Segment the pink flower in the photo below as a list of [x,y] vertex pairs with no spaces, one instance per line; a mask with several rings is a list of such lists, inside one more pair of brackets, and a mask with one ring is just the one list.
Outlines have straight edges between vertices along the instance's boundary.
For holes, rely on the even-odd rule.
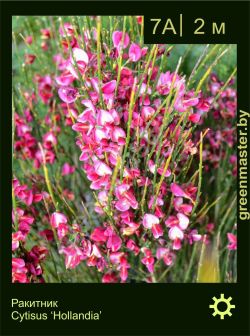
[[124,183],[115,188],[115,194],[118,200],[115,204],[116,209],[123,212],[123,211],[127,211],[131,206],[133,209],[137,209],[138,208],[138,204],[131,188],[130,185]]
[[[81,242],[82,250],[84,256],[89,257],[91,256],[93,252],[92,245],[92,244],[89,239],[85,238],[83,238]],[[76,230],[76,232],[81,232],[81,230],[79,226]]]
[[118,143],[120,145],[124,145],[126,141],[125,142],[126,137],[126,133],[125,132],[122,128],[114,126],[116,127],[112,128],[111,133],[111,140]]
[[71,245],[67,247],[62,246],[58,253],[60,253],[65,255],[65,263],[66,269],[73,269],[77,266],[79,265],[79,264],[85,257],[82,252],[81,249],[74,244]]
[[122,242],[121,238],[114,232],[113,228],[109,227],[110,228],[107,228],[104,234],[108,237],[107,242],[107,248],[111,249],[112,252],[116,252],[121,248]]
[[35,61],[36,57],[36,55],[32,54],[27,54],[23,55],[25,56],[25,64],[31,64]]
[[72,24],[67,22],[63,24],[63,28],[61,25],[59,28],[59,32],[62,37],[71,36],[74,34],[74,29],[72,25],[70,25]]
[[93,231],[90,237],[93,241],[98,242],[106,242],[107,240],[107,235],[105,235],[105,233],[106,229],[101,227],[96,227]]
[[[34,218],[30,216],[25,214],[23,209],[17,208],[16,209],[16,218],[18,222],[18,230],[25,236],[29,233],[31,224],[34,222]],[[15,220],[15,215],[13,210],[12,215],[12,219],[14,223]]]
[[181,197],[175,197],[173,203],[174,203],[174,207],[176,211],[183,213],[186,215],[188,215],[192,212],[193,206],[189,204],[184,204],[183,202],[183,198]]
[[155,239],[156,237],[156,239],[160,237],[161,236],[163,236],[163,230],[160,224],[156,224],[152,226],[152,232]]
[[46,229],[39,232],[39,234],[40,236],[45,238],[45,239],[49,241],[53,241],[54,238],[53,231],[48,229]]
[[67,219],[65,215],[61,213],[56,212],[52,214],[50,222],[52,227],[56,228],[57,230],[58,237],[60,240],[64,238],[67,234],[69,232],[69,228],[67,224]]
[[190,230],[192,231],[188,234],[188,240],[190,245],[192,245],[194,242],[199,241],[201,240],[202,236],[203,235],[198,234],[198,232],[195,228],[194,230]]
[[122,228],[121,231],[123,235],[128,236],[135,234],[138,229],[140,226],[140,224],[138,223],[131,222],[127,223],[128,226]]
[[70,72],[66,70],[66,71],[63,72],[60,76],[56,76],[55,79],[58,85],[63,86],[69,86],[74,80],[74,78]]
[[116,87],[116,80],[112,80],[112,81],[106,83],[102,86],[102,90],[103,94],[112,94],[114,91]]
[[50,131],[43,135],[43,147],[46,149],[52,149],[57,143],[57,139],[55,135]]
[[122,256],[124,256],[124,252],[113,252],[115,253],[111,253],[110,256],[110,260],[112,264],[117,265],[119,264]]
[[129,250],[133,251],[135,255],[138,255],[140,251],[139,245],[138,247],[135,242],[133,241],[135,240],[129,239],[126,244],[126,246]]
[[179,221],[179,227],[183,230],[184,230],[188,227],[189,223],[189,218],[185,215],[181,213],[179,213],[178,212],[177,217]]
[[170,228],[168,234],[169,238],[173,241],[173,249],[178,251],[181,247],[181,242],[184,238],[184,230],[188,227],[189,223],[189,220],[187,216],[181,213],[177,213],[177,217],[173,216],[170,216],[165,222],[166,226]]
[[133,62],[137,62],[141,57],[141,50],[140,46],[136,45],[138,44],[132,43],[129,49],[129,59]]
[[151,229],[153,225],[159,224],[159,218],[151,214],[145,214],[143,218],[143,226],[146,228]]
[[41,38],[44,39],[48,39],[52,36],[51,35],[50,29],[46,28],[44,29],[39,30],[41,31]]
[[208,112],[210,108],[210,103],[209,99],[207,99],[201,98],[199,101],[198,105],[195,107],[201,111],[206,112]]
[[173,247],[173,250],[180,250],[181,248],[181,239],[177,238],[173,241],[172,249]]
[[210,233],[213,232],[214,228],[215,228],[215,224],[213,223],[208,223],[206,226],[206,231]]
[[120,259],[120,264],[117,268],[119,271],[120,269],[120,277],[123,283],[124,282],[127,280],[128,276],[128,270],[130,267],[129,263],[127,261],[126,257],[122,256]]
[[156,239],[163,235],[163,230],[160,224],[159,223],[159,218],[154,215],[150,214],[145,214],[143,218],[143,226],[148,229],[151,229],[153,234],[154,238],[157,238]]
[[54,212],[51,217],[50,224],[51,222],[52,227],[57,228],[61,224],[67,224],[67,217],[63,214],[58,212]]
[[103,126],[105,126],[107,124],[112,124],[114,121],[114,119],[111,113],[107,111],[101,109],[101,110],[98,111],[97,116],[97,124]]
[[[69,70],[74,77],[78,79],[78,71],[82,74],[85,72],[86,66],[87,66],[89,62],[89,58],[87,54],[83,49],[77,48],[73,48],[72,50],[72,54],[70,57],[70,61],[69,61],[67,66],[67,70]],[[77,72],[75,68],[79,69],[78,70]]]
[[16,250],[19,246],[19,241],[24,241],[25,237],[22,233],[21,231],[16,231],[18,232],[12,233],[12,251]]
[[97,175],[100,176],[112,175],[112,171],[110,167],[106,164],[103,162],[99,160],[97,160],[96,162],[95,160],[94,168]]
[[26,283],[29,282],[26,274],[28,271],[26,267],[25,262],[22,258],[12,258],[12,282]]
[[154,108],[153,108],[150,106],[143,106],[141,110],[141,114],[143,119],[146,121],[150,120],[152,116],[153,116],[155,112]]
[[227,236],[229,243],[227,247],[230,250],[237,250],[237,236],[231,233],[227,233]]
[[171,192],[175,195],[174,196],[178,197],[182,197],[190,199],[189,195],[187,195],[179,185],[175,183],[171,183],[170,190],[171,188]]
[[69,230],[69,228],[67,224],[62,223],[60,224],[59,225],[57,229],[57,233],[59,240],[61,240],[68,234]]
[[62,167],[62,176],[68,175],[74,173],[75,169],[75,168],[74,166],[70,166],[68,163],[64,163],[64,165]]
[[229,157],[229,161],[232,165],[233,164],[237,163],[237,156],[236,155],[232,155]]
[[[156,166],[152,160],[149,160],[148,165],[149,169],[152,174],[155,174]],[[164,170],[165,162],[162,166],[157,169],[157,173],[162,176],[164,172]],[[164,176],[167,177],[169,177],[171,174],[170,168],[169,170],[168,168],[165,172]]]
[[170,266],[173,262],[173,260],[175,256],[173,252],[171,252],[169,248],[159,247],[156,252],[156,257],[158,260],[163,259],[163,260],[166,265],[166,266]]
[[28,44],[32,44],[33,40],[33,37],[30,35],[25,38],[25,42]]
[[161,73],[159,78],[157,84],[156,88],[159,93],[163,95],[165,95],[169,93],[172,81],[173,76],[172,75],[169,71],[164,74],[165,73]]
[[184,234],[182,230],[177,226],[173,226],[175,227],[171,227],[168,234],[170,239],[173,240],[174,240],[178,239],[183,240],[184,236]]
[[69,104],[73,102],[77,99],[78,95],[78,90],[76,88],[70,87],[60,87],[58,91],[59,96],[64,102]]
[[201,117],[199,113],[193,113],[195,114],[190,114],[188,118],[190,121],[196,124],[199,122]]
[[143,18],[142,16],[136,16],[136,21],[137,19],[138,24],[142,24]]
[[96,266],[99,271],[103,271],[103,270],[106,265],[106,263],[103,257],[102,256],[100,251],[97,245],[93,244],[92,249],[92,250],[91,254],[87,260],[87,266]]
[[112,273],[107,273],[103,275],[102,279],[102,283],[116,283],[118,282],[118,278],[114,272],[110,272]]
[[[130,40],[128,35],[126,32],[123,37],[123,32],[121,31],[114,31],[112,37],[113,42],[114,46],[115,47],[120,51],[122,49],[126,48],[128,45]],[[122,42],[123,39],[123,44]]]
[[155,261],[153,255],[152,257],[152,252],[147,248],[143,248],[141,249],[142,251],[145,255],[146,256],[142,258],[141,261],[147,268],[150,273],[153,273],[154,271],[154,263]]

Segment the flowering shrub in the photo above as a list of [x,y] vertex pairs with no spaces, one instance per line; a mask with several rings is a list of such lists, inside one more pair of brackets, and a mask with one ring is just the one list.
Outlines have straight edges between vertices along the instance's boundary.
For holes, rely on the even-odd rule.
[[[53,29],[41,28],[40,35],[22,32],[25,49],[21,86],[14,88],[14,167],[13,190],[12,276],[13,282],[101,282],[105,283],[124,282],[172,282],[195,281],[198,264],[200,246],[211,243],[216,236],[220,241],[220,246],[227,254],[222,261],[222,281],[235,281],[234,254],[230,256],[233,260],[229,263],[229,253],[237,248],[234,222],[227,220],[231,212],[221,210],[222,222],[218,222],[220,205],[224,195],[218,188],[218,197],[211,196],[203,181],[208,180],[207,185],[213,189],[213,183],[220,183],[219,170],[232,169],[227,182],[228,188],[234,188],[236,171],[235,140],[236,91],[232,84],[234,72],[227,82],[221,82],[215,74],[199,78],[199,59],[188,80],[182,69],[183,59],[179,58],[173,68],[167,67],[175,48],[167,45],[143,45],[141,35],[142,17],[131,17],[129,21],[137,26],[131,33],[127,26],[126,18],[109,18],[109,28],[103,29],[105,18],[95,17],[78,17],[66,22],[55,17]],[[220,50],[212,64],[217,64],[225,52]],[[195,82],[190,81],[192,76],[197,77]],[[216,216],[210,215],[215,208]],[[27,81],[22,82],[24,73]],[[225,163],[220,167],[222,157]],[[234,210],[234,202],[230,209]]]

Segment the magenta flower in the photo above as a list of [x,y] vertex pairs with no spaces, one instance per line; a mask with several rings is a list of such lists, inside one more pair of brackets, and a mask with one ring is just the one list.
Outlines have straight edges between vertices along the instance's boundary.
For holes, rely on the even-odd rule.
[[52,214],[50,222],[52,227],[56,228],[57,230],[58,238],[61,240],[68,234],[69,230],[68,224],[67,223],[67,219],[65,215],[61,213],[57,212],[56,212]]
[[237,236],[231,233],[227,233],[227,236],[229,243],[227,247],[230,250],[237,250]]
[[177,226],[174,226],[170,228],[169,233],[169,235],[168,233],[170,239],[175,241],[176,239],[183,240],[184,236],[184,232]]
[[12,258],[12,282],[27,283],[29,282],[26,274],[28,271],[26,267],[25,262],[22,258]]
[[192,211],[193,207],[192,205],[183,203],[183,198],[181,197],[175,197],[173,203],[174,203],[174,207],[177,212],[180,212],[186,215],[189,215]]
[[53,132],[50,131],[43,135],[43,147],[46,149],[52,149],[57,143],[57,139]]
[[69,104],[73,102],[77,99],[78,95],[78,90],[76,88],[70,87],[60,87],[58,91],[59,96],[64,102]]
[[34,203],[40,202],[42,200],[43,196],[42,194],[38,193],[34,193],[32,190],[28,189],[27,185],[20,185],[19,181],[16,179],[14,179],[13,182],[14,193],[17,198],[18,198],[27,205],[29,206]]
[[105,233],[106,229],[101,227],[96,227],[93,231],[91,235],[91,239],[96,242],[106,242],[107,240],[107,235],[105,235]]
[[196,124],[199,123],[201,117],[199,113],[194,113],[190,115],[189,115],[188,119],[192,122]]
[[74,81],[74,77],[72,76],[71,72],[70,72],[66,70],[66,71],[63,72],[60,76],[56,76],[55,79],[58,85],[61,86],[66,86],[66,87],[68,86]]
[[114,122],[114,118],[110,112],[111,111],[106,111],[101,109],[101,110],[98,111],[97,116],[97,124],[102,126],[106,126],[108,124],[113,124]]
[[129,250],[133,251],[135,255],[138,255],[140,253],[140,249],[139,246],[137,246],[135,242],[133,241],[135,240],[129,239],[126,244],[126,246]]
[[74,28],[71,23],[66,22],[66,23],[63,24],[63,28],[62,25],[59,27],[59,32],[62,37],[71,36],[74,34]]
[[126,281],[128,277],[128,270],[130,267],[129,263],[127,261],[126,257],[122,256],[120,259],[120,264],[117,268],[120,272],[120,277],[122,282],[126,282]]
[[[159,93],[163,95],[165,95],[169,93],[172,83],[172,81],[174,77],[174,75],[169,72],[171,71],[167,71],[164,75],[164,73],[161,73],[159,78],[157,84],[156,88]],[[177,74],[176,80],[174,86],[175,88],[177,84],[177,82],[179,79],[178,75]]]
[[51,217],[50,224],[51,222],[52,227],[57,228],[61,224],[66,224],[67,222],[67,217],[63,214],[58,212],[54,212]]
[[154,114],[155,113],[155,109],[150,106],[143,106],[141,110],[141,115],[143,119],[145,122],[151,119],[151,118]]
[[177,213],[177,217],[173,216],[170,216],[165,222],[166,226],[170,228],[168,234],[169,238],[173,241],[173,250],[177,250],[181,248],[181,242],[184,238],[184,230],[188,227],[189,223],[189,218],[185,215],[181,213]]
[[150,249],[146,248],[143,248],[141,249],[145,256],[141,259],[141,261],[147,268],[150,273],[153,273],[154,271],[154,263],[155,261],[153,255],[152,257],[152,253]]
[[[124,34],[124,38],[123,36],[123,32],[121,31],[114,31],[112,37],[113,42],[114,46],[120,53],[121,49],[123,49],[127,47],[130,41],[129,37],[127,33]],[[123,44],[122,42],[123,39]]]
[[33,37],[30,35],[28,36],[26,36],[25,41],[26,43],[30,45],[30,43],[31,45],[33,41]]
[[108,237],[107,240],[107,248],[111,249],[112,252],[116,252],[121,248],[122,242],[121,238],[114,232],[113,228],[109,227],[110,228],[107,228],[104,234]]
[[25,59],[25,64],[31,64],[35,61],[36,57],[36,55],[32,54],[26,54],[24,55]]
[[183,190],[179,185],[175,183],[171,183],[170,190],[171,188],[171,192],[175,195],[174,196],[178,197],[182,197],[190,199],[190,196],[185,192]]
[[116,87],[116,80],[112,80],[112,81],[106,83],[102,86],[102,90],[103,94],[112,94],[114,91]]
[[104,267],[105,267],[105,263],[102,256],[100,251],[96,244],[93,244],[92,246],[92,250],[90,256],[88,256],[87,263],[88,266],[96,266],[99,271],[103,271]]
[[189,218],[185,215],[181,213],[179,213],[178,212],[177,217],[179,221],[179,227],[183,230],[184,230],[188,227],[189,223]]
[[60,253],[65,255],[65,263],[66,269],[73,269],[77,266],[79,265],[79,264],[85,257],[80,248],[78,247],[74,244],[71,245],[67,247],[62,246],[58,253]]
[[39,234],[40,236],[45,238],[45,239],[49,241],[53,241],[54,239],[53,231],[48,229],[46,229],[39,232]]
[[132,235],[136,233],[140,226],[140,224],[138,223],[133,222],[129,222],[125,224],[127,224],[127,226],[122,228],[121,231],[124,236],[128,236]]
[[41,38],[44,39],[48,39],[52,36],[51,35],[50,29],[46,28],[44,29],[42,29],[40,30],[41,34]]
[[73,173],[74,173],[75,169],[75,167],[73,166],[69,166],[71,165],[67,163],[64,163],[63,167],[62,165],[62,172],[61,170],[62,176],[69,175]]
[[163,235],[163,230],[160,224],[159,223],[159,218],[154,215],[150,214],[145,214],[143,218],[143,226],[148,229],[151,229],[153,234],[156,239]]
[[95,160],[94,167],[95,173],[99,176],[101,176],[112,175],[112,171],[110,167],[105,163],[99,160],[97,160],[96,162]]
[[125,132],[122,128],[114,126],[115,127],[111,128],[111,139],[113,142],[117,142],[120,145],[124,145],[126,141],[125,142],[126,137],[126,133]]
[[156,257],[158,260],[163,259],[164,262],[166,266],[171,266],[174,260],[175,256],[173,252],[171,252],[169,248],[162,247],[158,247],[156,253]]
[[116,283],[118,282],[118,278],[115,273],[116,272],[110,272],[112,273],[107,273],[103,275],[102,279],[102,283]]
[[129,49],[129,59],[133,62],[137,62],[141,57],[141,50],[140,46],[136,45],[138,44],[132,43]]
[[87,54],[83,49],[77,48],[73,48],[72,51],[72,55],[71,55],[66,67],[67,70],[77,79],[78,79],[78,71],[82,74],[84,73],[89,62],[89,58]]
[[200,241],[202,239],[202,235],[198,234],[198,231],[195,229],[193,229],[193,231],[192,229],[188,235],[188,240],[190,245],[191,245],[195,242]]
[[16,231],[18,232],[12,233],[12,251],[16,250],[19,246],[19,242],[22,241],[26,240],[25,239],[25,237],[21,231]]
[[118,200],[115,204],[116,209],[123,212],[123,211],[127,211],[131,206],[133,209],[137,209],[138,207],[138,203],[133,193],[132,189],[129,184],[127,184],[123,183],[115,188],[115,194]]

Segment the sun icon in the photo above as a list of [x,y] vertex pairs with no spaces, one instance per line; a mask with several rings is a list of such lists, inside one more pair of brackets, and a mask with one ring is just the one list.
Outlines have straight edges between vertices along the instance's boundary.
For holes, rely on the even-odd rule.
[[[226,299],[224,296],[224,294],[221,294],[219,299],[218,299],[215,297],[213,297],[214,303],[213,305],[209,305],[209,308],[213,308],[214,309],[213,316],[220,315],[220,319],[224,319],[224,317],[225,315],[232,316],[231,309],[236,307],[234,306],[236,305],[231,305],[230,302],[232,299],[232,297],[230,297]],[[226,308],[222,310],[218,308],[218,305],[220,305],[220,303],[224,303],[223,304]]]

